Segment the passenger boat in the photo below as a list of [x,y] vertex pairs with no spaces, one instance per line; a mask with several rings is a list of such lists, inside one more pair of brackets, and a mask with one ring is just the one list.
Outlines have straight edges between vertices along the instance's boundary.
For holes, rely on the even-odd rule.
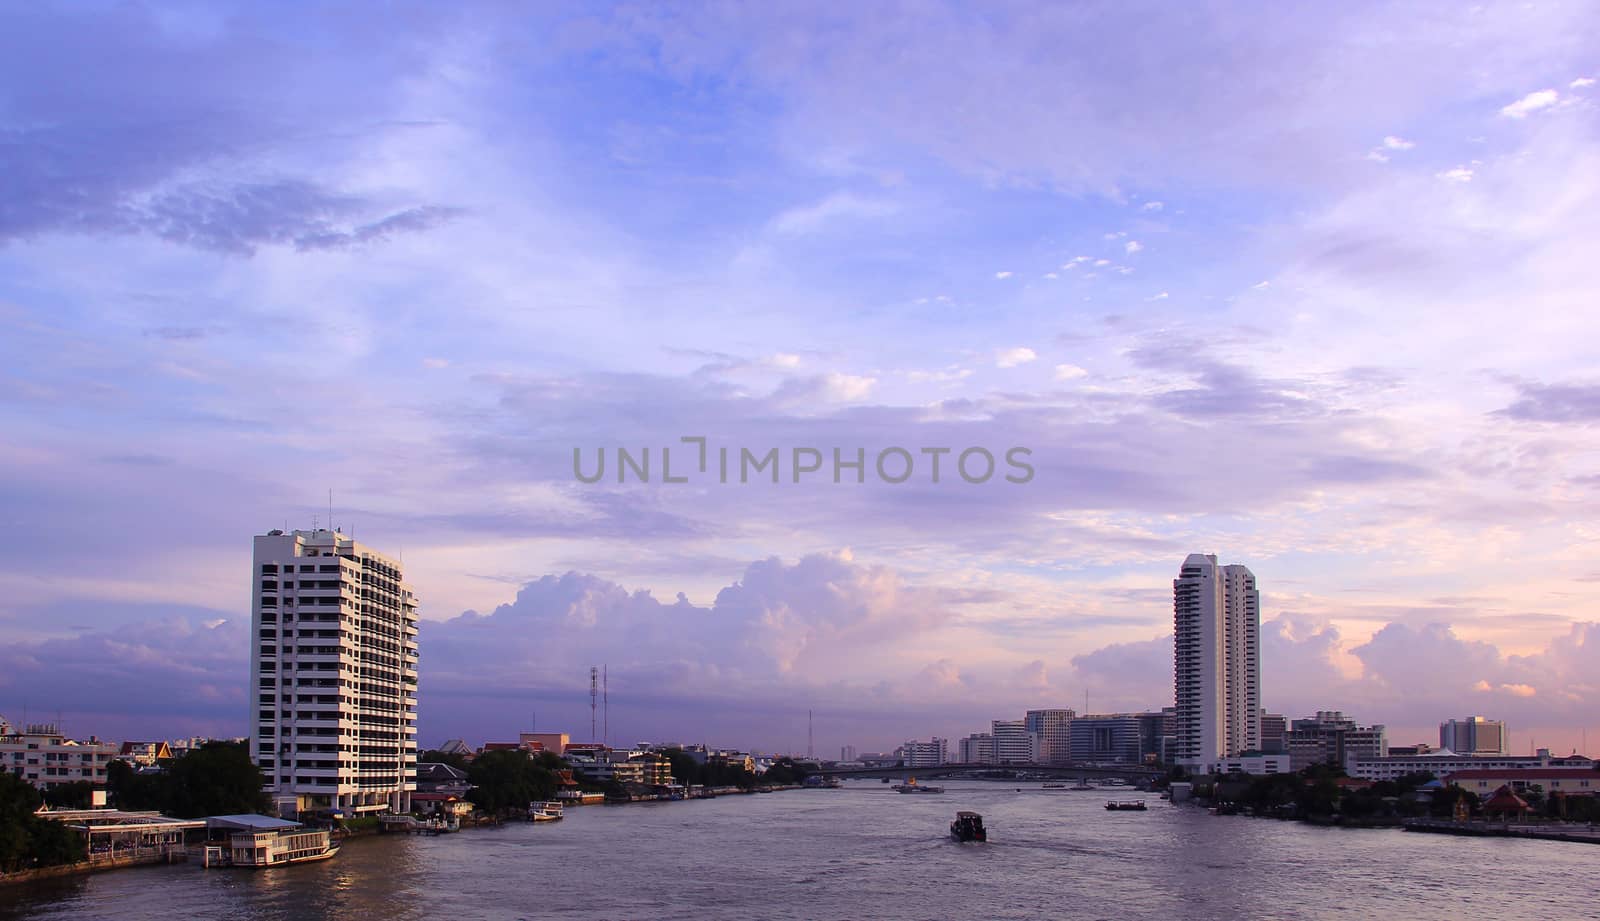
[[210,817],[207,821],[208,842],[203,846],[202,861],[205,867],[220,866],[270,868],[330,859],[338,854],[340,845],[330,830],[308,828],[297,823],[259,815],[242,814]]
[[968,811],[959,811],[950,828],[951,837],[958,842],[986,842],[987,836],[980,813]]
[[943,787],[918,784],[915,778],[911,776],[904,784],[895,785],[891,788],[902,794],[920,793],[933,794],[941,794],[945,791]]
[[543,822],[558,821],[564,818],[563,804],[557,801],[546,801],[529,804],[528,816],[529,820],[535,822]]
[[1105,808],[1110,811],[1145,811],[1147,808],[1145,801],[1141,800],[1123,801],[1108,801]]

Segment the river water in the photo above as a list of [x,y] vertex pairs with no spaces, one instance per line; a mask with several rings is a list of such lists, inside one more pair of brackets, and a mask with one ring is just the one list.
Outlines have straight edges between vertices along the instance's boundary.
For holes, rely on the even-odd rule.
[[[191,919],[435,921],[442,919],[932,919],[936,918],[1211,919],[1540,919],[1596,917],[1598,849],[1588,844],[1440,836],[1389,830],[1345,830],[1242,817],[1218,817],[1151,798],[1148,812],[1107,812],[1103,794],[973,781],[944,781],[945,795],[899,795],[877,782],[849,781],[842,790],[806,790],[701,801],[573,808],[562,823],[516,824],[437,837],[378,836],[351,840],[335,860],[273,871],[209,870],[182,864],[110,872],[0,892],[0,921],[24,918],[83,918],[152,921]],[[957,809],[981,811],[991,834],[988,845],[952,843],[946,832]]]

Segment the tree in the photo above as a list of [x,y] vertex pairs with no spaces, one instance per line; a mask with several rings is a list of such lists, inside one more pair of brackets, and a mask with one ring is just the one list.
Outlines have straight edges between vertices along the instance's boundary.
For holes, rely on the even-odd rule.
[[243,745],[230,742],[213,742],[164,763],[164,771],[156,774],[141,774],[125,762],[115,761],[108,766],[107,785],[112,799],[119,808],[154,810],[185,818],[199,818],[214,815],[266,812],[271,808],[270,800],[263,791],[264,779]]
[[43,799],[31,784],[6,771],[0,771],[0,871],[8,872],[35,867],[51,866],[82,861],[86,855],[84,843],[78,835],[61,823],[41,818],[34,814]]
[[476,758],[468,769],[468,777],[473,786],[467,797],[481,810],[496,814],[527,809],[531,802],[548,800],[554,795],[557,784],[553,770],[534,760],[527,752],[520,750],[499,750],[486,752]]
[[60,783],[46,789],[42,794],[44,802],[53,808],[86,809],[91,807],[94,785],[88,781],[75,781],[66,783]]

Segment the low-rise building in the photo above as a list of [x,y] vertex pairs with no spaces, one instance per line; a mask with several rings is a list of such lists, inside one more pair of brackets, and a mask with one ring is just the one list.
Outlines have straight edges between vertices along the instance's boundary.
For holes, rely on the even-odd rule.
[[152,766],[161,761],[168,760],[174,756],[168,743],[164,741],[124,741],[119,752],[119,759],[136,765]]
[[1238,773],[1253,775],[1263,775],[1291,773],[1291,757],[1286,754],[1259,754],[1233,757],[1222,759],[1216,766],[1216,771],[1223,774]]
[[449,764],[433,762],[421,762],[416,765],[416,788],[418,792],[457,794],[465,794],[471,787],[467,773]]
[[42,789],[68,783],[83,781],[103,785],[106,781],[107,765],[119,756],[122,747],[116,743],[104,742],[94,737],[82,742],[64,737],[55,724],[32,724],[22,731],[0,736],[0,770],[6,770]]
[[1593,770],[1596,762],[1584,756],[1555,757],[1546,749],[1541,749],[1533,756],[1487,755],[1462,755],[1447,751],[1411,756],[1348,759],[1344,765],[1349,776],[1372,780],[1393,780],[1410,774],[1429,773],[1439,778],[1460,771],[1552,768],[1559,769]]
[[1600,792],[1600,770],[1575,768],[1538,767],[1526,768],[1471,769],[1452,772],[1443,779],[1447,783],[1485,798],[1505,786],[1519,794],[1538,786],[1547,794],[1561,793],[1568,795],[1592,796]]

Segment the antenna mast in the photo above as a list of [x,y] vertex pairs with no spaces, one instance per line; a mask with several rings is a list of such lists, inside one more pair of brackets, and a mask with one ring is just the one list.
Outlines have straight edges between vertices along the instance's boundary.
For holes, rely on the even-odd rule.
[[808,729],[807,752],[807,758],[810,759],[814,758],[813,712],[812,710],[808,709]]
[[598,693],[598,667],[591,666],[591,672],[590,676],[591,682],[590,690],[591,702],[591,740],[598,740],[596,728],[596,713]]
[[609,709],[608,686],[608,665],[602,665],[602,744],[609,745]]

